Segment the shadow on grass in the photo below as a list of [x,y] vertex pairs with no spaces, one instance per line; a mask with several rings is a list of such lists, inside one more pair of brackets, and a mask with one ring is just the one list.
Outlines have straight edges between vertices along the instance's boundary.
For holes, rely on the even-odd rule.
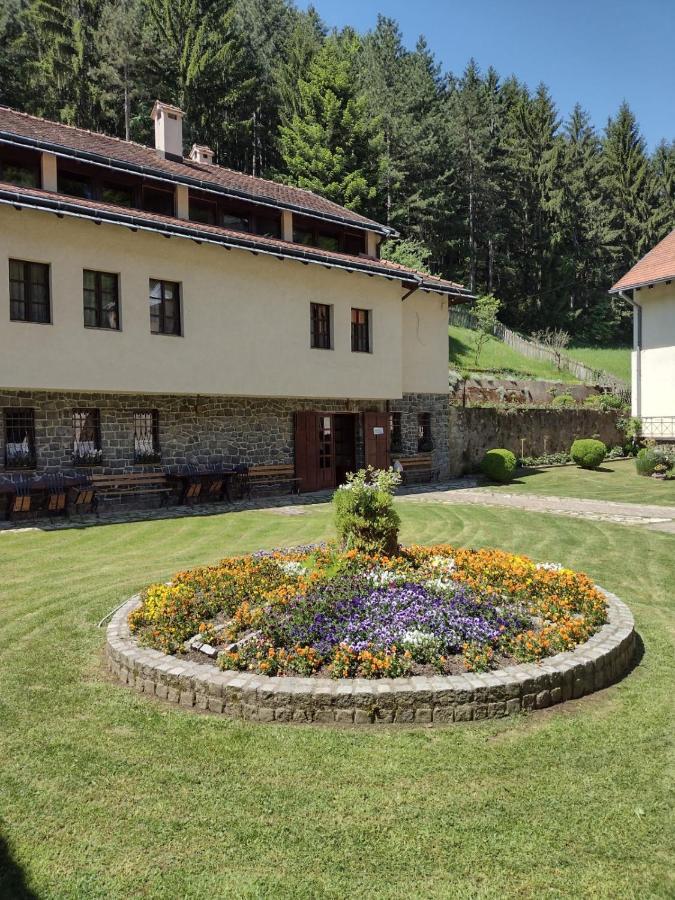
[[39,896],[27,885],[23,869],[16,863],[4,838],[0,834],[0,897],[16,900],[39,900]]

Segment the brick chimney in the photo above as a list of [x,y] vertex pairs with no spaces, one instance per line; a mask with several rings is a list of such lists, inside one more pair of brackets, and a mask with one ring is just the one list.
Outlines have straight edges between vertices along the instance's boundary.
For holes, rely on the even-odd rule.
[[189,156],[190,160],[207,165],[214,165],[214,151],[210,148],[203,145],[193,144]]
[[183,112],[177,107],[156,100],[151,115],[155,125],[155,147],[158,154],[164,157],[181,161],[183,160],[183,135],[182,128]]

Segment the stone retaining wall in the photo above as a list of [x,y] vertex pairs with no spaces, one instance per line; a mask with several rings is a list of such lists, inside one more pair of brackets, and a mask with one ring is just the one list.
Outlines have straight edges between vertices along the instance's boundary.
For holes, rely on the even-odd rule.
[[608,622],[587,642],[575,650],[548,658],[543,663],[513,666],[491,673],[373,680],[361,679],[282,678],[221,670],[139,647],[130,634],[126,617],[141,602],[136,595],[115,613],[108,627],[106,650],[109,668],[117,679],[138,691],[184,707],[259,722],[291,722],[361,725],[386,724],[440,724],[500,717],[526,710],[543,708],[599,690],[619,679],[630,667],[634,656],[636,637],[631,611],[615,596],[603,590],[608,602]]
[[539,456],[545,453],[568,451],[576,438],[596,437],[610,447],[624,444],[625,436],[617,427],[618,413],[586,409],[529,409],[520,407],[506,408],[449,406],[449,467],[451,474],[457,475],[467,471],[475,471],[487,450],[495,448],[509,449],[520,458],[522,449],[524,456]]

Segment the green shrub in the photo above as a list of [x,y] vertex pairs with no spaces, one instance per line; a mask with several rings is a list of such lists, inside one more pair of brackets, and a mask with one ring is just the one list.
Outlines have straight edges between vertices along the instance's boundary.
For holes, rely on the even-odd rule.
[[553,398],[550,405],[554,408],[572,408],[578,406],[574,398],[571,394],[564,393],[558,395]]
[[657,466],[666,466],[665,471],[670,471],[673,467],[673,460],[670,455],[663,451],[648,447],[644,447],[638,451],[636,458],[636,470],[639,475],[650,476],[653,474]]
[[504,449],[492,449],[486,453],[481,463],[481,471],[492,480],[497,482],[506,483],[510,481],[516,468],[517,461],[515,456],[511,451]]
[[604,460],[607,453],[607,449],[604,443],[595,439],[579,439],[574,442],[570,451],[570,456],[575,463],[582,468],[589,469],[597,469]]
[[626,410],[626,403],[617,395],[609,393],[602,393],[588,396],[584,401],[584,407],[605,411]]
[[342,549],[354,549],[364,553],[392,555],[398,551],[398,533],[401,521],[393,506],[393,491],[401,480],[401,476],[393,470],[377,470],[369,467],[347,477],[347,483],[339,487],[333,497],[336,527]]

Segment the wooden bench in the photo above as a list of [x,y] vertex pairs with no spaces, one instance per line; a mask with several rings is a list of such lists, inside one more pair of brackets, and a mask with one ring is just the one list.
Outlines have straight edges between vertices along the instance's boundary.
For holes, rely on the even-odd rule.
[[284,486],[290,486],[291,493],[298,493],[298,489],[301,479],[296,477],[293,464],[274,464],[270,465],[262,465],[250,467],[248,471],[248,488],[247,492],[249,497],[254,487],[263,490]]
[[402,477],[403,484],[409,484],[423,482],[428,482],[438,480],[440,472],[439,467],[434,467],[431,451],[426,453],[421,453],[411,456],[397,458],[403,470]]
[[96,474],[91,476],[91,483],[96,495],[93,508],[97,508],[99,496],[122,498],[129,495],[152,494],[163,495],[163,503],[173,494],[175,490],[169,485],[166,474],[160,472],[152,472],[148,473],[135,473],[116,475],[100,475]]

